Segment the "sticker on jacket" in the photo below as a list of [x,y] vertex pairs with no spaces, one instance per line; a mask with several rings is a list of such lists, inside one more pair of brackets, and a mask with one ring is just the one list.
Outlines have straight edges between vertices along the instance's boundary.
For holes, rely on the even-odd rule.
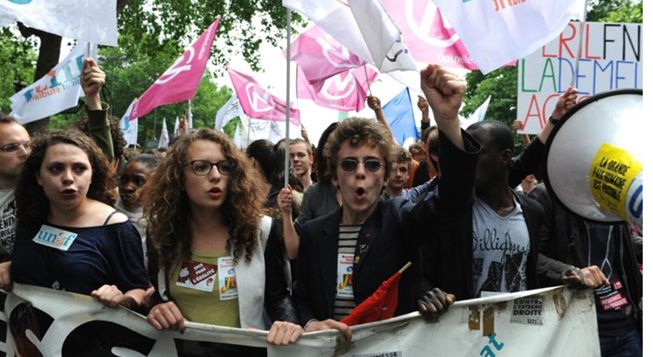
[[235,270],[234,267],[233,257],[229,256],[230,257],[224,257],[218,258],[219,292],[219,296],[221,301],[233,300],[238,298],[238,294]]
[[354,254],[337,254],[337,270],[338,274],[337,281],[336,293],[336,297],[341,298],[353,298],[353,286],[352,282]]
[[212,292],[215,282],[217,266],[213,264],[209,264],[195,261],[187,261],[182,264],[180,270],[176,285],[182,287],[207,292]]
[[33,240],[35,243],[57,249],[64,251],[68,250],[78,236],[76,233],[70,232],[46,225],[42,225],[40,229],[37,233]]

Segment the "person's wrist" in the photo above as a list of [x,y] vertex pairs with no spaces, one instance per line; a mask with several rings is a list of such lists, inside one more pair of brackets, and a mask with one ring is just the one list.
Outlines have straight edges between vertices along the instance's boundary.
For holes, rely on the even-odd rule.
[[87,101],[86,105],[89,110],[102,110],[102,106],[101,101],[99,97],[92,96],[88,96],[90,97],[87,97]]
[[560,119],[559,118],[555,118],[554,115],[551,115],[549,118],[549,122],[553,125],[555,126],[556,125],[560,122]]

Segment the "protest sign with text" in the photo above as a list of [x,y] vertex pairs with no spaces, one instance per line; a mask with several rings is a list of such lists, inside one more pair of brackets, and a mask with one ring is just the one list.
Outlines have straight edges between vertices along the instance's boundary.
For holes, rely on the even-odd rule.
[[558,38],[550,42],[519,62],[517,119],[525,123],[522,133],[537,134],[547,122],[555,107],[558,98],[570,84],[579,89],[579,100],[608,90],[628,88],[642,88],[643,57],[642,44],[642,25],[631,23],[602,23],[586,22],[581,45],[576,79],[572,83],[579,46],[580,34],[580,22],[570,22]]

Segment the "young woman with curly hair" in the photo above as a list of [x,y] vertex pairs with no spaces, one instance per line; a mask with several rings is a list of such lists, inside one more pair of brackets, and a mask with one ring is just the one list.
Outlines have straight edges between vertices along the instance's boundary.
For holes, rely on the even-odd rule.
[[[15,248],[10,270],[13,282],[90,295],[109,307],[121,305],[136,309],[147,301],[146,289],[150,286],[143,261],[141,240],[137,231],[125,215],[119,213],[111,206],[115,200],[112,193],[114,178],[110,175],[109,164],[104,155],[90,137],[75,129],[50,133],[36,139],[32,146],[32,154],[26,159],[20,179],[16,188],[17,224]],[[96,332],[91,329],[77,337],[74,343],[66,343],[62,354],[67,355],[71,353],[87,355],[110,348],[112,336]]]
[[145,216],[150,224],[148,229],[150,273],[159,293],[154,296],[162,301],[151,309],[147,320],[158,330],[173,328],[184,330],[184,320],[233,327],[266,329],[264,309],[274,323],[268,334],[268,342],[277,344],[295,342],[299,337],[303,328],[294,324],[296,317],[283,276],[283,246],[278,227],[263,212],[264,195],[249,160],[237,149],[227,136],[209,129],[201,129],[178,138],[168,151],[166,159],[153,174],[154,180],[148,181],[145,190]]

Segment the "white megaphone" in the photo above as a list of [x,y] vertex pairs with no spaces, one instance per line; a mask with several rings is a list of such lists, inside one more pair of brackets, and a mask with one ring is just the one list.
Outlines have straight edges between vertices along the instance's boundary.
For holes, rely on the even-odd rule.
[[624,221],[635,224],[641,232],[643,216],[643,164],[645,133],[644,126],[643,97],[641,89],[625,89],[602,93],[580,102],[561,118],[561,122],[555,127],[547,142],[545,152],[545,183],[551,196],[573,212],[589,220],[608,223]]

